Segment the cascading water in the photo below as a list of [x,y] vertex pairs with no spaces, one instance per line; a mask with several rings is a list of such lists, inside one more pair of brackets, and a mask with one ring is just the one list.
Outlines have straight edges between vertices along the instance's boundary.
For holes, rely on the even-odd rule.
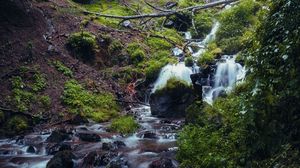
[[180,63],[173,65],[169,64],[162,68],[158,78],[154,84],[152,91],[153,94],[157,89],[164,87],[169,79],[173,77],[177,78],[178,79],[183,80],[190,84],[191,82],[190,76],[193,72],[191,69],[185,66],[184,62],[180,62]]
[[210,104],[212,104],[213,100],[217,97],[223,92],[228,92],[232,90],[232,89],[238,81],[242,81],[244,79],[245,75],[245,68],[240,65],[240,64],[235,62],[235,60],[236,56],[228,56],[226,55],[222,57],[222,59],[217,64],[217,68],[216,72],[214,76],[214,86],[212,87],[208,86],[204,86],[203,89],[203,97],[206,102]]

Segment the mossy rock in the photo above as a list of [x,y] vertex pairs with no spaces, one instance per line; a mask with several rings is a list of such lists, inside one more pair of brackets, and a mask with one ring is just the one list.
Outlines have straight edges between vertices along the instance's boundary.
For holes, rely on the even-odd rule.
[[176,118],[186,117],[185,116],[185,111],[188,106],[195,100],[196,96],[194,95],[194,91],[191,85],[190,86],[187,82],[174,78],[170,78],[167,82],[166,86],[157,90],[155,93],[151,94],[150,99],[150,103],[151,111],[152,115],[155,115],[159,117]]

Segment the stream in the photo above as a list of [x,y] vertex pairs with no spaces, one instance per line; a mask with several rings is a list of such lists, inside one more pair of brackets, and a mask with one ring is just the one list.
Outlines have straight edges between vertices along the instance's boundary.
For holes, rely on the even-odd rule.
[[[75,168],[92,167],[106,167],[107,163],[111,167],[148,168],[151,163],[162,158],[170,158],[168,163],[172,164],[173,167],[178,167],[175,157],[177,148],[176,143],[178,132],[184,125],[184,119],[171,119],[157,118],[151,115],[151,109],[147,106],[140,106],[131,109],[131,112],[135,117],[141,128],[131,136],[123,136],[117,133],[108,132],[109,123],[95,123],[91,122],[77,126],[71,125],[56,126],[50,129],[42,130],[37,130],[30,134],[9,139],[0,139],[0,168],[45,168],[50,159],[60,150],[66,149],[71,150],[75,157],[73,160]],[[235,56],[223,56],[217,62],[212,75],[198,81],[202,85],[203,91],[203,99],[210,104],[223,91],[229,92],[237,81],[242,80],[245,76],[245,69],[239,64],[235,62]],[[166,84],[168,79],[174,76],[191,84],[190,74],[195,74],[200,72],[202,69],[195,64],[191,67],[186,67],[184,62],[180,62],[174,65],[167,65],[163,67],[157,80],[154,84],[152,92]],[[208,43],[215,38],[215,33],[220,25],[217,21],[213,27],[210,34],[208,34],[206,38],[199,42],[193,42],[189,45],[198,46],[196,52],[190,47],[188,48],[192,51],[195,62],[206,49]],[[182,52],[177,48],[173,50],[175,56],[181,57]],[[191,39],[191,35],[187,32],[185,34],[186,40]],[[54,134],[62,134],[55,137]],[[59,140],[62,136],[63,139]]]

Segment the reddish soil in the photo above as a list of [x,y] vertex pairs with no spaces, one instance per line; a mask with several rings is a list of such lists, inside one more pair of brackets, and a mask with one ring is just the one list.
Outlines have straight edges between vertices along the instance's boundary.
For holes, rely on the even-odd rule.
[[[48,2],[37,2],[21,0],[15,0],[11,1],[1,1],[0,4],[0,86],[0,105],[14,109],[16,107],[11,107],[7,102],[7,96],[11,94],[11,89],[9,78],[16,73],[20,66],[26,66],[30,67],[37,66],[40,72],[46,75],[47,81],[47,87],[44,93],[49,95],[52,100],[51,109],[43,115],[52,117],[49,122],[56,122],[63,119],[58,114],[67,110],[61,103],[60,97],[62,93],[65,81],[69,79],[53,67],[49,65],[49,61],[59,60],[72,69],[74,74],[74,78],[82,83],[87,83],[89,88],[93,90],[104,90],[113,92],[124,93],[123,95],[128,98],[126,94],[125,89],[119,86],[118,81],[114,81],[111,77],[102,71],[109,65],[110,59],[106,52],[100,51],[96,54],[97,62],[92,65],[83,63],[70,55],[65,46],[66,40],[71,33],[80,31],[80,22],[84,19],[84,15],[75,15],[64,11],[68,11],[70,4],[65,0],[51,0]],[[84,29],[89,31],[96,35],[100,33],[109,34],[114,38],[119,39],[125,43],[135,38],[139,38],[138,33],[134,31],[126,32],[116,30],[90,22]],[[34,108],[30,113],[37,113]],[[32,49],[28,49],[28,46],[32,46]]]

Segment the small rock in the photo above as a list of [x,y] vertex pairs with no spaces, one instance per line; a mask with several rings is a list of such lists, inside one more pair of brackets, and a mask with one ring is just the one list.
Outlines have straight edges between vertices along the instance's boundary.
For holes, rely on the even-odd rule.
[[153,161],[149,166],[149,168],[175,168],[174,164],[173,164],[171,159],[165,158],[160,158],[160,159]]
[[147,131],[143,134],[143,138],[154,139],[158,139],[158,137],[155,133],[148,131]]
[[73,168],[74,164],[72,159],[76,158],[75,157],[71,151],[61,151],[57,153],[56,153],[52,159],[51,157],[51,159],[47,164],[46,168]]
[[80,140],[88,142],[99,142],[101,141],[101,137],[97,134],[93,133],[78,133],[77,137],[78,136]]
[[36,151],[34,147],[33,146],[29,146],[26,151],[28,153],[35,153]]

